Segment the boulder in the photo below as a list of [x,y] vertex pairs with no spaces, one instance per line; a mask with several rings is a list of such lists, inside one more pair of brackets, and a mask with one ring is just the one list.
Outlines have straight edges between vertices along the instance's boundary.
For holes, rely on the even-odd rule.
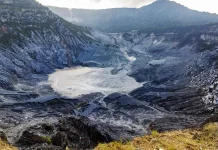
[[40,136],[35,133],[29,132],[31,131],[25,130],[27,131],[24,131],[22,135],[18,141],[17,142],[18,145],[32,145],[39,144],[48,143],[49,139],[48,141],[48,138],[41,136]]
[[108,132],[110,132],[102,125],[95,125],[93,122],[86,118],[81,118],[68,117],[60,119],[60,121],[52,124],[50,123],[44,124],[40,124],[30,127],[25,131],[24,131],[22,135],[16,143],[21,149],[28,150],[48,150],[52,149],[53,150],[58,150],[60,149],[65,150],[67,146],[70,149],[91,149],[98,145],[98,143],[103,143],[112,141],[113,139]]
[[61,148],[66,148],[67,144],[67,137],[66,133],[62,132],[59,132],[55,134],[51,139],[53,145],[63,147]]
[[3,142],[8,142],[6,134],[2,131],[0,129],[0,140],[5,141]]

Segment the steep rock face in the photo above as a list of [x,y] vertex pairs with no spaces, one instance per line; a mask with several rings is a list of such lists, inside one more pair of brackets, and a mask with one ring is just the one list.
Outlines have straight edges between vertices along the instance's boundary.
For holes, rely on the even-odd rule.
[[[121,49],[124,49],[127,54],[136,58],[136,60],[132,63],[129,75],[133,77],[140,82],[146,82],[144,86],[131,92],[130,95],[139,100],[146,102],[150,105],[159,109],[163,109],[171,112],[175,112],[180,114],[195,115],[205,115],[213,112],[213,106],[209,104],[217,104],[217,58],[217,47],[218,43],[217,39],[218,35],[217,24],[214,25],[198,26],[180,27],[182,28],[175,27],[167,29],[163,29],[152,31],[147,30],[121,34],[116,34],[116,42],[120,44]],[[205,108],[205,101],[207,105]]]
[[0,56],[0,71],[1,69],[0,78],[1,76],[0,85],[1,87],[8,90],[14,90],[13,84],[18,83],[18,78],[33,79],[34,74],[46,74],[51,73],[54,69],[68,67],[72,66],[74,64],[87,65],[114,66],[120,62],[127,61],[117,49],[117,48],[112,45],[110,37],[96,31],[86,28],[73,25],[65,21],[61,18],[54,14],[47,8],[34,1],[29,1],[16,1],[9,3],[1,0],[1,9],[0,11],[1,19],[0,23],[1,29],[0,37],[1,43],[0,47],[1,51]]
[[[136,59],[131,66],[131,70],[130,75],[136,78],[136,80],[142,82],[146,81],[150,81],[157,84],[172,84],[180,86],[184,85],[197,86],[204,86],[212,83],[216,77],[217,61],[216,63],[217,51],[217,47],[218,27],[215,23],[214,25],[199,26],[177,27],[167,28],[169,29],[135,31],[130,33],[118,34],[115,37],[116,41],[125,52],[131,56],[135,57]],[[206,72],[211,72],[207,78],[204,79]]]
[[104,142],[109,142],[113,139],[104,131],[108,130],[102,125],[95,125],[85,118],[78,119],[68,117],[70,118],[65,118],[60,120],[60,122],[55,124],[56,125],[44,124],[39,124],[28,129],[24,132],[20,138],[16,143],[21,146],[23,146],[20,148],[25,150],[38,149],[47,149],[53,146],[53,149],[66,149],[67,146],[69,150],[70,149],[87,149],[94,148],[99,142],[103,143]]

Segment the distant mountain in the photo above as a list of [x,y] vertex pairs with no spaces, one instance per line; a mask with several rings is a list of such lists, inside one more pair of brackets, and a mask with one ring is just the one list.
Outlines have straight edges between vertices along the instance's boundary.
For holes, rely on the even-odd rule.
[[69,21],[75,24],[87,26],[106,32],[124,32],[139,29],[149,28],[164,27],[176,26],[197,25],[206,24],[218,22],[218,15],[204,12],[200,12],[190,9],[175,2],[166,0],[159,0],[151,4],[138,9],[134,8],[121,8],[98,10],[74,9],[51,7],[49,6],[50,10]]

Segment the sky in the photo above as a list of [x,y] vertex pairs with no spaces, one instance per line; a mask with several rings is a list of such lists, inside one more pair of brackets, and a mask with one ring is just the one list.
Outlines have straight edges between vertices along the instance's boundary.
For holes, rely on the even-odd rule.
[[[36,0],[39,1],[41,4],[46,5],[61,7],[74,8],[94,9],[102,9],[111,8],[130,7],[134,7],[138,8],[151,3],[155,1],[156,0]],[[183,5],[184,5],[189,8],[200,11],[204,11],[212,13],[217,13],[218,15],[218,0],[172,0],[174,1]]]

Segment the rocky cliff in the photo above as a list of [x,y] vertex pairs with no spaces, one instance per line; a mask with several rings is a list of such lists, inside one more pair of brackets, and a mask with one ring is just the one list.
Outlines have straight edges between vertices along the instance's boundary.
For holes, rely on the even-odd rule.
[[[47,8],[34,1],[29,1],[17,1],[12,3],[1,1],[1,8],[0,12],[1,16],[1,20],[0,24],[1,28],[1,32],[0,36],[1,42],[1,72],[0,76],[1,76],[0,86],[5,89],[14,89],[13,85],[18,83],[18,78],[25,79],[32,79],[33,74],[46,74],[51,73],[55,69],[60,68],[69,67],[75,64],[79,64],[93,62],[94,65],[99,63],[104,66],[109,66],[117,64],[119,60],[126,61],[119,52],[117,47],[108,42],[110,37],[88,28],[76,26],[71,24],[54,14]],[[28,3],[31,3],[30,8]]]

